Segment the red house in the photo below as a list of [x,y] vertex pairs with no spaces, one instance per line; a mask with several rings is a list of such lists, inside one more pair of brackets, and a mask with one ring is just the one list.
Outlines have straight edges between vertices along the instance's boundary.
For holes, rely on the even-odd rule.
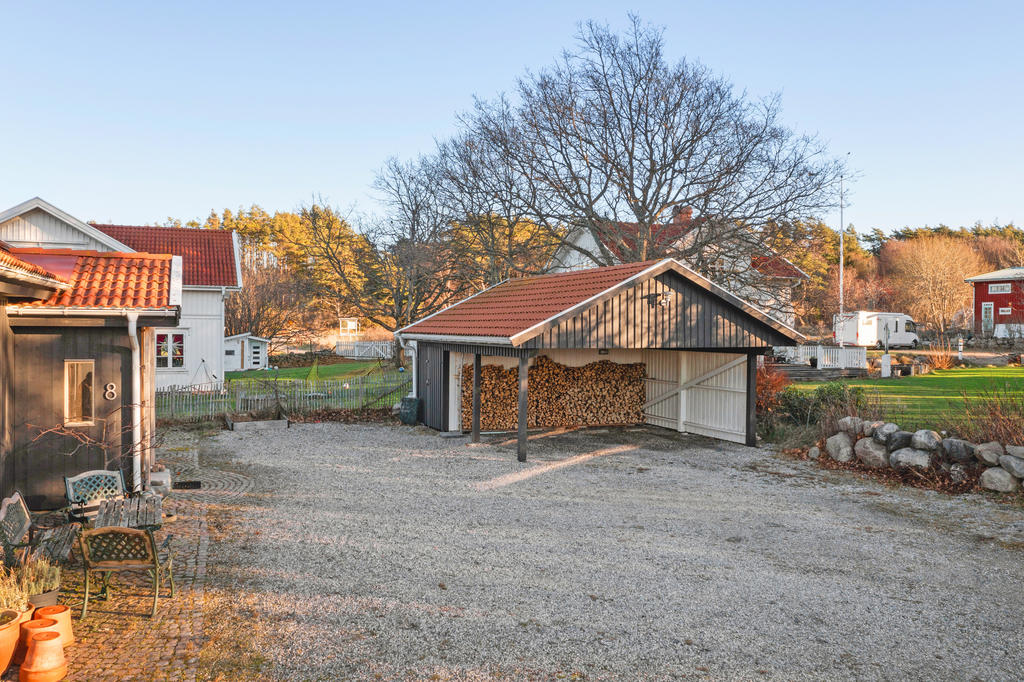
[[973,302],[974,330],[976,334],[1001,338],[1024,338],[1024,267],[1012,267],[968,278],[964,281],[973,284]]

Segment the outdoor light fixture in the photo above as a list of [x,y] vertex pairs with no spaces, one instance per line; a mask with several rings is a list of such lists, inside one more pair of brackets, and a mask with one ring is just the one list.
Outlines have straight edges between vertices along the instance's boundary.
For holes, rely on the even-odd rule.
[[609,350],[605,348],[603,348],[598,350],[599,355],[605,355],[609,354]]
[[648,302],[651,307],[665,307],[669,306],[675,293],[669,290],[668,292],[656,293],[649,294],[645,296]]

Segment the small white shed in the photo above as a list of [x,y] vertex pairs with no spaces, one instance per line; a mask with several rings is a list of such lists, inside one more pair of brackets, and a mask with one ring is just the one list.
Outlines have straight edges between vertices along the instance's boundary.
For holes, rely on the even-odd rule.
[[268,357],[269,339],[254,336],[250,332],[225,337],[224,344],[224,371],[236,371],[266,368],[268,363]]

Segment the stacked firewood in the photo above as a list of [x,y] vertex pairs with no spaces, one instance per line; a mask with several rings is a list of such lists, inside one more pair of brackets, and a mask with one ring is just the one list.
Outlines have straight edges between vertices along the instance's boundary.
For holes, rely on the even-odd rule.
[[[533,427],[563,427],[597,425],[634,424],[642,422],[642,408],[645,401],[645,367],[643,363],[619,364],[604,360],[577,367],[566,367],[543,355],[536,357],[528,370],[528,426]],[[481,373],[481,429],[486,430],[513,430],[517,427],[518,411],[518,367],[506,369],[493,365],[483,365]],[[471,429],[473,370],[472,363],[463,366],[462,385],[462,425],[465,430]]]

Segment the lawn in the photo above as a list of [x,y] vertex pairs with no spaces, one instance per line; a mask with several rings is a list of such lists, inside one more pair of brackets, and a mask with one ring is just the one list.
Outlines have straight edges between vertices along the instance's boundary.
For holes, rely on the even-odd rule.
[[[896,379],[858,379],[845,381],[852,386],[862,386],[870,394],[876,394],[882,401],[886,419],[900,424],[904,429],[935,428],[942,425],[944,413],[963,411],[965,392],[969,397],[999,389],[1008,388],[1015,393],[1024,394],[1024,368],[1013,367],[938,370],[926,375]],[[799,382],[792,385],[799,390],[812,390],[821,384],[817,382]]]
[[[300,367],[284,368],[277,370],[264,370],[230,371],[225,373],[227,380],[250,379],[270,380],[275,379],[300,380],[309,378],[311,367]],[[371,361],[353,361],[317,366],[317,374],[316,379],[336,379],[348,376],[366,373],[371,370],[379,364],[376,360]]]

